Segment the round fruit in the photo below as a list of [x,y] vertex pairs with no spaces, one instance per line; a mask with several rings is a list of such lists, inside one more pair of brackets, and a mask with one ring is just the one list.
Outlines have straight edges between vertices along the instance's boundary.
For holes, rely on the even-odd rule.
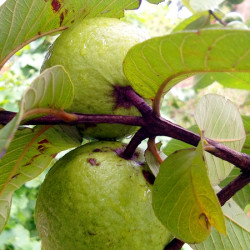
[[[124,95],[123,90],[125,86],[130,86],[130,84],[124,75],[122,65],[126,54],[131,47],[140,42],[144,41],[148,37],[142,30],[130,24],[121,21],[117,19],[100,17],[98,18],[88,19],[74,25],[69,29],[63,32],[51,47],[45,58],[42,70],[58,64],[63,65],[69,74],[74,85],[75,91],[73,105],[66,111],[90,114],[105,114],[128,115],[140,115],[137,109],[130,104]],[[87,137],[101,139],[116,139],[130,134],[136,128],[124,125],[97,124],[92,124],[84,127],[82,133]]]
[[224,16],[222,20],[226,23],[229,23],[235,21],[244,22],[243,17],[240,13],[236,12],[231,12],[229,13],[228,13]]
[[39,191],[35,212],[35,219],[38,232],[41,238],[43,249],[54,250],[66,250],[70,249],[79,250],[86,249],[91,250],[102,249],[125,250],[129,249],[138,250],[151,249],[158,250],[162,250],[165,244],[170,240],[171,236],[154,214],[151,204],[152,198],[152,185],[148,182],[150,174],[145,164],[142,151],[138,150],[134,155],[133,160],[125,160],[117,155],[123,149],[125,145],[119,142],[108,142],[102,141],[87,144],[76,149],[67,154],[56,163],[47,175]]
[[242,22],[238,21],[233,21],[229,23],[228,23],[226,27],[232,29],[248,29],[248,26]]

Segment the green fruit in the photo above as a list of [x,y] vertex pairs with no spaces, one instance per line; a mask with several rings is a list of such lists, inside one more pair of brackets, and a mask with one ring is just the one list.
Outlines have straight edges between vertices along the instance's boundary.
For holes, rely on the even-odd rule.
[[226,27],[232,29],[248,29],[248,26],[243,23],[244,22],[237,21],[233,21],[229,23],[228,23]]
[[133,160],[125,160],[116,154],[123,149],[125,145],[119,142],[108,142],[102,141],[87,144],[72,151],[59,160],[46,176],[45,180],[40,189],[36,205],[35,214],[36,225],[42,242],[42,249],[49,250],[80,250],[84,249],[89,250],[109,249],[118,250],[125,250],[129,249],[138,250],[150,249],[155,250],[162,250],[165,244],[170,240],[171,236],[154,214],[151,204],[152,196],[152,185],[144,178],[151,175],[144,163],[143,151],[138,150],[135,154]]
[[[121,87],[130,86],[130,84],[123,74],[123,61],[128,50],[137,43],[144,41],[147,37],[142,30],[130,24],[121,21],[117,19],[100,17],[101,18],[88,19],[74,25],[69,29],[63,32],[58,39],[54,42],[46,56],[42,70],[49,67],[59,64],[63,65],[70,76],[74,85],[75,91],[73,105],[66,111],[73,112],[92,114],[141,115],[138,111],[124,96]],[[131,134],[135,129],[134,127],[123,125],[92,124],[84,127],[83,134],[86,137],[101,139],[116,139]]]
[[228,13],[224,16],[222,20],[226,23],[229,23],[235,21],[244,22],[243,17],[240,13],[236,12],[231,12],[229,13]]

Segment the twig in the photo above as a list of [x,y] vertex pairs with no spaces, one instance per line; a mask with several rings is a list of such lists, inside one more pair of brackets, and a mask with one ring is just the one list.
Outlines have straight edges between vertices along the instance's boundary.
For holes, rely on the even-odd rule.
[[240,190],[250,182],[250,173],[246,173],[244,172],[241,174],[232,181],[219,192],[217,194],[219,200],[221,205],[222,206],[237,192]]
[[126,159],[131,159],[136,149],[143,140],[147,138],[147,131],[144,130],[144,128],[140,128],[142,129],[138,130],[129,143],[124,151],[121,156]]
[[209,10],[209,14],[214,17],[216,21],[217,21],[224,26],[226,26],[226,23],[225,23],[218,17],[216,15],[212,10]]

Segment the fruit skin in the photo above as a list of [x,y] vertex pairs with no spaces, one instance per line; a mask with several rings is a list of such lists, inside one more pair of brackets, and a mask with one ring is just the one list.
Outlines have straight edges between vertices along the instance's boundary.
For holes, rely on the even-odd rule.
[[[126,99],[121,98],[120,87],[130,86],[130,84],[124,75],[122,63],[128,50],[134,45],[147,39],[148,37],[142,30],[132,25],[113,18],[108,18],[100,17],[85,20],[72,26],[71,28],[63,32],[57,39],[51,47],[46,55],[42,70],[49,67],[59,64],[63,65],[69,74],[74,85],[75,91],[73,103],[71,107],[65,111],[92,114],[105,114],[128,115],[140,116],[140,113]],[[84,137],[100,139],[114,139],[121,138],[136,130],[134,126],[102,124],[92,125],[85,126],[83,132]]]
[[72,151],[59,160],[48,173],[39,191],[35,212],[35,218],[36,224],[42,243],[42,249],[49,250],[54,249],[67,250],[71,249],[78,250],[86,249],[90,250],[107,249],[161,250],[171,237],[165,228],[155,216],[151,205],[152,185],[148,183],[144,177],[143,172],[148,170],[144,163],[144,159],[142,151],[137,151],[134,156],[133,160],[126,160],[120,157],[116,153],[124,147],[124,144],[117,142],[102,142],[89,143]]

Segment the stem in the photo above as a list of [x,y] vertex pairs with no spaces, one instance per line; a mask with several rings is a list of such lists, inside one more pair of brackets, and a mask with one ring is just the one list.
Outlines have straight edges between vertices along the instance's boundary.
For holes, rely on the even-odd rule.
[[152,114],[152,108],[146,103],[144,99],[137,94],[132,88],[133,87],[127,87],[125,91],[126,91],[126,96],[136,108],[140,111],[143,116],[147,116]]
[[144,130],[144,128],[140,128],[142,129],[138,130],[129,143],[124,151],[121,156],[126,159],[131,159],[136,149],[143,140],[147,138],[147,131]]
[[250,174],[249,172],[247,173],[244,172],[241,174],[232,181],[219,192],[217,194],[219,200],[221,205],[222,206],[237,192],[240,190],[250,182]]
[[224,26],[226,26],[226,23],[225,23],[218,17],[216,15],[212,10],[209,10],[209,14],[214,17],[216,21],[217,21]]
[[163,250],[178,250],[182,248],[182,247],[185,243],[182,241],[176,238],[175,238],[163,248],[165,249]]
[[[48,125],[61,125],[65,124],[70,125],[75,125],[85,123],[113,123],[124,124],[134,126],[145,126],[145,122],[142,117],[132,116],[110,115],[100,115],[84,114],[80,114],[74,113],[72,117],[76,118],[75,119],[70,121],[65,121],[65,119],[56,117],[53,115],[46,116],[30,120],[24,123],[24,124],[29,125],[41,125],[39,124]],[[16,114],[17,113],[5,111],[0,111],[0,124],[6,125],[9,122],[13,119]]]

